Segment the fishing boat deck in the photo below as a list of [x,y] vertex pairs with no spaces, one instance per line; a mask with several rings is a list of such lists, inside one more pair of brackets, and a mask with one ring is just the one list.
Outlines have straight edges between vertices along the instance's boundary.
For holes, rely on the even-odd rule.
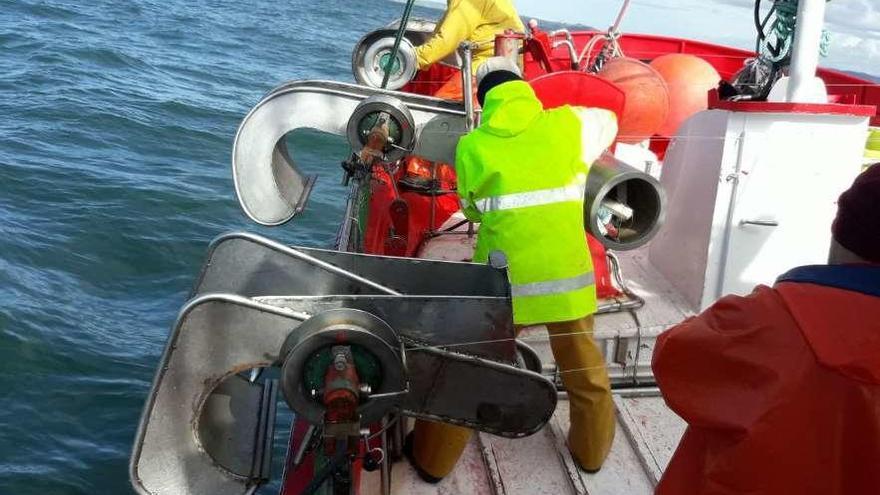
[[[672,455],[685,428],[685,423],[668,408],[650,378],[650,361],[657,334],[694,313],[678,293],[650,264],[646,249],[618,254],[622,270],[631,289],[646,301],[639,310],[597,315],[595,337],[603,350],[615,388],[614,392],[617,420],[616,435],[611,452],[602,469],[597,474],[589,474],[576,468],[566,446],[569,404],[562,393],[554,417],[544,429],[529,437],[513,440],[481,433],[474,436],[452,474],[437,485],[422,482],[407,462],[397,462],[392,469],[392,492],[420,495],[473,494],[505,495],[580,494],[603,495],[636,495],[652,493]],[[553,363],[546,328],[533,326],[519,336],[536,350],[544,363]],[[450,235],[436,241],[445,245],[428,246],[423,254],[454,253],[460,258],[468,252],[467,237]],[[368,475],[365,493],[380,493],[378,473]]]

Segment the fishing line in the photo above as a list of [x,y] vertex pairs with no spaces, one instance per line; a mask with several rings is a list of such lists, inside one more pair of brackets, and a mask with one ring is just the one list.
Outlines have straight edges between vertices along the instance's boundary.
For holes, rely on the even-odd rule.
[[[440,350],[457,347],[483,345],[499,343],[506,343],[518,341],[527,342],[549,342],[550,339],[555,338],[578,336],[592,336],[597,333],[603,334],[608,330],[594,330],[556,333],[543,335],[536,335],[521,337],[508,337],[496,339],[454,342],[446,344],[439,344],[435,345],[421,344],[407,347],[407,350],[412,350],[433,349]],[[666,330],[682,322],[687,316],[680,321],[675,321],[667,323],[645,326],[615,327],[613,331],[619,335],[623,333],[631,331],[633,338],[643,332],[649,332],[655,330]],[[543,327],[541,326],[525,327],[521,332],[530,332]]]

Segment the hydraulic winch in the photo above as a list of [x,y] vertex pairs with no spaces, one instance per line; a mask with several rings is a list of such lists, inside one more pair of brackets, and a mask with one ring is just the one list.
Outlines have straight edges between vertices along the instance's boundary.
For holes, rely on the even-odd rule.
[[[534,359],[521,358],[514,337],[507,276],[502,257],[494,266],[386,257],[286,246],[251,234],[231,234],[214,241],[189,304],[184,307],[170,338],[140,426],[132,466],[132,478],[141,493],[237,494],[268,479],[275,414],[275,394],[279,387],[292,412],[312,425],[286,469],[295,469],[310,450],[321,463],[310,482],[313,489],[332,479],[333,493],[343,493],[355,483],[353,465],[387,469],[390,447],[383,434],[403,416],[446,422],[506,437],[522,437],[538,431],[551,417],[556,403],[556,385],[538,372]],[[279,378],[252,379],[247,369],[279,368]],[[166,459],[175,459],[174,469],[169,469]]]

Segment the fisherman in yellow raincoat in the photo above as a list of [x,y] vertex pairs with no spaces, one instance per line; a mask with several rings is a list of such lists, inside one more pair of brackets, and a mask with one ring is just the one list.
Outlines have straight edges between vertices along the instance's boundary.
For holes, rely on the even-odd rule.
[[[569,396],[571,425],[567,443],[575,461],[587,472],[599,470],[610,449],[615,430],[614,411],[604,357],[593,339],[593,314],[598,307],[592,263],[586,243],[583,214],[586,179],[593,161],[613,142],[617,132],[616,116],[608,110],[565,106],[545,111],[530,85],[522,80],[519,68],[510,59],[497,57],[487,60],[478,71],[478,98],[484,110],[481,126],[458,142],[455,161],[459,195],[466,218],[480,223],[474,262],[486,262],[491,251],[499,250],[505,253],[509,267],[514,321],[518,329],[531,325],[547,325],[554,356]],[[446,424],[418,421],[406,448],[410,460],[423,479],[436,482],[451,472],[471,435],[471,430]]]
[[[432,37],[425,43],[416,48],[416,55],[419,69],[424,70],[455,52],[460,43],[467,40],[478,45],[473,52],[473,71],[475,72],[483,62],[494,55],[494,44],[495,36],[509,30],[523,33],[524,27],[515,9],[510,0],[447,0],[447,8]],[[434,96],[451,99],[461,99],[462,90],[460,77],[452,77]]]

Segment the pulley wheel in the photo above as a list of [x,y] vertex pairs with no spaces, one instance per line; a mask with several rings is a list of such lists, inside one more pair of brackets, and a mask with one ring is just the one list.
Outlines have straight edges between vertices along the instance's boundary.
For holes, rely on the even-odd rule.
[[[395,37],[387,36],[377,39],[359,52],[353,61],[353,72],[358,83],[364,85],[375,88],[380,88],[385,74],[385,67],[391,58]],[[402,38],[396,55],[391,63],[390,75],[388,83],[385,89],[392,90],[399,90],[414,78],[418,68],[414,47],[408,39]]]
[[[286,401],[292,410],[312,424],[323,424],[325,408],[321,401],[311,393],[314,387],[315,363],[320,363],[322,354],[327,352],[333,346],[343,345],[350,346],[355,357],[360,381],[374,386],[372,393],[379,394],[403,391],[406,386],[406,376],[402,359],[399,352],[400,342],[394,331],[381,319],[364,311],[352,309],[334,309],[319,314],[305,321],[292,331],[282,347],[281,354],[283,361],[281,376],[281,389]],[[403,395],[375,400],[367,398],[358,408],[362,423],[371,423],[379,420],[403,400]],[[322,369],[317,376],[323,377]]]
[[413,116],[404,103],[393,97],[386,95],[373,95],[360,103],[356,108],[349,119],[346,132],[349,143],[354,152],[359,152],[365,145],[370,132],[380,118],[388,118],[389,142],[383,151],[387,161],[395,161],[405,157],[414,146],[415,142],[415,124]]

